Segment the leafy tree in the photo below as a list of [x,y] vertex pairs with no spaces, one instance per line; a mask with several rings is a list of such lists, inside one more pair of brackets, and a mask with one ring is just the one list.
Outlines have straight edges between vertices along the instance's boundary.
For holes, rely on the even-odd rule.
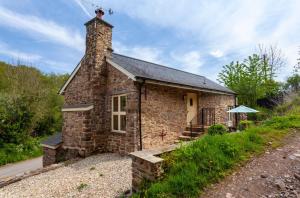
[[228,65],[223,66],[223,70],[219,73],[218,78],[219,82],[220,82],[234,91],[238,94],[239,103],[248,105],[253,107],[257,105],[256,104],[257,99],[272,95],[278,92],[279,84],[273,80],[274,75],[271,73],[274,71],[270,65],[266,57],[262,58],[258,54],[254,54],[250,56],[241,63],[236,61],[236,63],[232,62]]
[[286,88],[290,88],[292,90],[296,92],[300,91],[300,76],[299,74],[295,74],[289,77],[288,78],[286,84]]
[[27,140],[30,134],[29,133],[31,127],[32,121],[31,123],[32,116],[33,114],[29,111],[28,106],[24,101],[26,101],[27,100],[23,98],[25,97],[15,98],[10,98],[6,96],[2,96],[0,99],[0,143],[10,143],[19,144]]
[[[0,63],[0,91],[1,95],[4,95],[12,101],[18,100],[22,100],[31,116],[30,122],[30,128],[27,128],[28,134],[35,135],[51,134],[61,130],[62,122],[61,107],[63,103],[63,98],[57,94],[58,91],[68,77],[68,75],[44,74],[35,68],[22,65],[14,66],[1,62]],[[18,105],[15,103],[11,103],[11,105]]]

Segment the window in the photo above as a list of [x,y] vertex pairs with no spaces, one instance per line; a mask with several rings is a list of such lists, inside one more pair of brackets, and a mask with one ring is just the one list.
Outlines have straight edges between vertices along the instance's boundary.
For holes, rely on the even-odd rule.
[[121,95],[117,96],[113,96],[112,99],[112,131],[117,132],[126,132],[126,96],[124,95]]
[[190,106],[193,106],[193,99],[191,97],[190,102]]
[[[233,114],[228,112],[228,121],[232,121],[232,118]],[[234,108],[233,106],[228,106],[227,111],[228,111]]]

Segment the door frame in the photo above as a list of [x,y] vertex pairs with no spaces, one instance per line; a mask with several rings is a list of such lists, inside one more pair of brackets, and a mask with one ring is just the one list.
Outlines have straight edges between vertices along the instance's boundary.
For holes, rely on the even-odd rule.
[[[198,123],[198,94],[193,92],[188,92],[186,95],[186,110],[187,112],[186,121],[189,126],[191,120],[192,121],[193,121],[193,125]],[[191,109],[188,108],[192,108],[192,110],[192,112],[188,110],[191,110]],[[194,118],[195,116],[196,118],[196,120],[193,120]],[[192,113],[192,115],[188,114],[191,113]]]

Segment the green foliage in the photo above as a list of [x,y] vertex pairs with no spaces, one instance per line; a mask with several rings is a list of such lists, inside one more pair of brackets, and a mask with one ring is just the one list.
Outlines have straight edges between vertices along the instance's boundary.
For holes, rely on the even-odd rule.
[[266,59],[263,59],[256,54],[251,55],[241,63],[236,61],[236,63],[232,62],[228,65],[223,66],[223,70],[219,73],[218,78],[219,82],[220,82],[234,91],[238,94],[238,99],[240,104],[244,104],[252,107],[256,106],[257,99],[263,98],[271,95],[275,95],[279,90],[279,84],[273,80],[275,74],[271,66]]
[[206,135],[202,138],[188,145],[182,147],[171,153],[163,158],[167,157],[168,165],[164,179],[154,183],[149,184],[141,192],[134,195],[133,197],[198,197],[202,190],[208,185],[216,182],[227,174],[228,174],[230,170],[238,164],[248,159],[254,154],[258,154],[263,152],[268,142],[272,142],[272,146],[279,146],[282,138],[288,133],[286,129],[296,127],[300,128],[300,116],[293,116],[277,117],[269,120],[259,127],[252,127],[247,129],[241,133],[227,133],[221,136],[219,135],[212,136],[210,135]]
[[247,116],[248,120],[257,121],[261,121],[271,118],[273,114],[273,111],[270,109],[265,108],[261,107],[256,107],[255,109],[259,111],[260,112],[254,113],[248,113]]
[[32,137],[42,137],[61,130],[62,120],[61,107],[63,103],[63,98],[57,94],[58,91],[65,81],[68,75],[45,74],[34,68],[20,65],[21,66],[14,66],[1,62],[0,63],[0,158],[0,165],[37,156],[42,154],[41,148],[36,146],[38,142],[32,139]]
[[42,151],[40,143],[37,139],[32,138],[28,138],[27,140],[22,143],[18,144],[8,143],[3,143],[0,147],[0,165],[4,165],[8,163],[11,163],[31,158],[40,156],[42,155]]
[[22,143],[27,140],[30,136],[29,135],[29,131],[31,127],[32,113],[29,111],[28,106],[24,101],[23,103],[23,98],[18,98],[14,101],[10,101],[7,97],[0,97],[0,145],[1,147],[1,143],[11,143],[18,144]]
[[225,126],[221,124],[217,124],[210,126],[208,129],[208,134],[211,135],[221,135],[227,132],[227,130]]
[[84,188],[88,187],[88,185],[84,183],[81,183],[77,188],[77,189],[80,193]]
[[300,115],[291,115],[287,116],[276,116],[271,119],[264,122],[264,126],[273,127],[271,128],[280,129],[295,128],[299,128],[300,126]]
[[288,77],[285,87],[288,89],[289,88],[294,91],[296,92],[300,91],[300,75],[296,73],[295,74],[289,77]]
[[254,122],[250,120],[244,120],[240,121],[238,125],[238,129],[242,131],[243,130],[247,129],[254,125]]

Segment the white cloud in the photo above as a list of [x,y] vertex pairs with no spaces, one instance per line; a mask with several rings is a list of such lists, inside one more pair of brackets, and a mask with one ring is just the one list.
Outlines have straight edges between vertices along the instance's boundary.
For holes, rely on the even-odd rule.
[[19,60],[28,62],[32,62],[40,60],[42,57],[36,54],[34,54],[22,52],[18,50],[9,48],[5,43],[1,42],[0,43],[0,54],[10,57],[16,60]]
[[84,40],[80,33],[75,31],[59,25],[52,21],[39,18],[35,16],[29,15],[23,15],[12,11],[0,6],[0,25],[7,26],[23,31],[28,33],[34,37],[40,36],[41,37],[49,40],[56,43],[67,46],[80,51],[83,51],[85,45]]
[[[286,69],[291,72],[291,67],[296,62],[297,52],[296,46],[300,44],[300,39],[299,35],[300,29],[300,11],[299,13],[300,4],[300,0],[287,0],[283,1],[267,0],[263,1],[259,0],[246,0],[242,1],[234,0],[230,1],[224,0],[218,0],[214,1],[208,0],[178,0],[175,4],[173,0],[158,0],[144,1],[140,4],[138,0],[103,0],[104,6],[114,8],[116,12],[126,14],[131,17],[142,21],[147,24],[152,24],[155,28],[159,27],[171,29],[180,36],[184,35],[184,39],[191,40],[199,43],[199,47],[194,49],[202,51],[205,49],[208,53],[213,52],[217,49],[222,49],[223,54],[234,54],[233,60],[242,59],[246,56],[252,53],[255,46],[260,43],[268,45],[277,43],[278,45],[288,57],[290,66]],[[212,53],[216,55],[220,57],[220,53]],[[287,75],[283,73],[279,75]]]
[[140,46],[126,46],[119,42],[114,42],[114,48],[116,52],[122,54],[126,55],[143,60],[155,63],[162,64],[163,64],[162,55],[162,51],[154,47]]
[[216,58],[220,58],[224,56],[224,53],[220,50],[213,50],[215,51],[211,51],[210,54],[211,55],[215,57]]
[[190,52],[180,53],[172,53],[171,55],[173,59],[180,63],[180,68],[188,72],[199,74],[200,70],[200,68],[203,64],[200,53],[197,51],[188,51]]

